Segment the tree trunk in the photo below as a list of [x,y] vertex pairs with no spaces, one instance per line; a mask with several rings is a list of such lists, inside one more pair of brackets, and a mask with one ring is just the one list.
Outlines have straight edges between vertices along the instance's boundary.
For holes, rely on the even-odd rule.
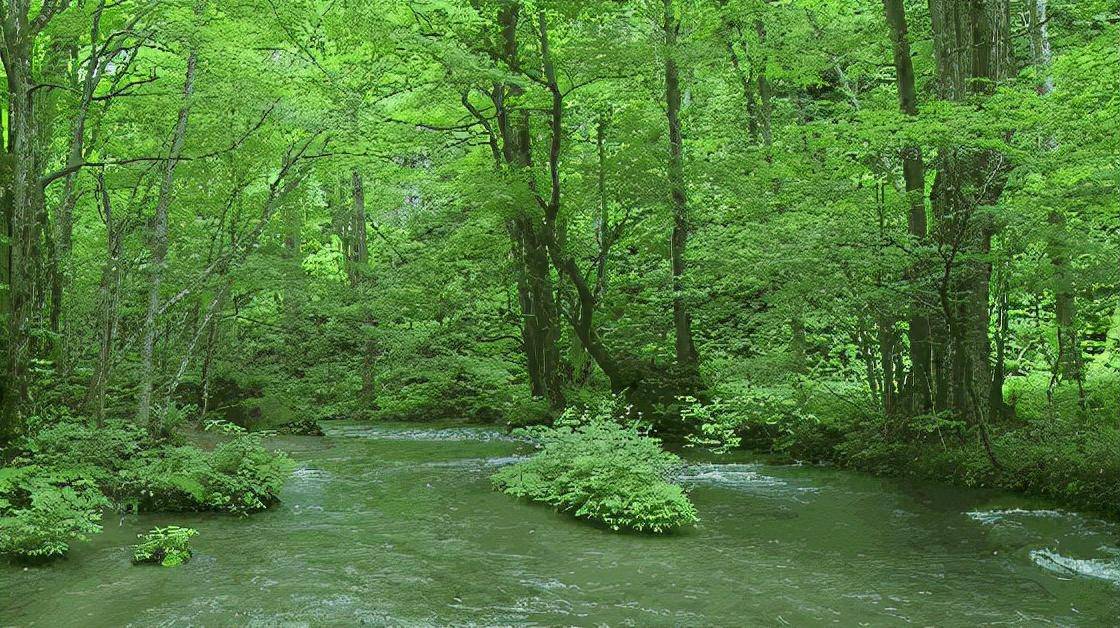
[[36,172],[35,117],[32,86],[32,58],[31,46],[20,33],[10,34],[5,28],[4,62],[7,74],[9,96],[8,163],[11,169],[11,190],[7,209],[9,235],[7,349],[3,406],[0,410],[0,442],[23,432],[21,406],[28,396],[28,362],[31,350],[34,305],[37,301],[42,262],[39,257],[38,232],[41,194],[37,193],[38,178]]
[[[160,291],[168,247],[168,212],[173,192],[174,176],[183,149],[193,95],[198,56],[196,48],[192,46],[187,62],[186,77],[183,90],[183,100],[173,132],[170,151],[164,169],[152,229],[152,256],[150,262],[148,304],[143,326],[142,367],[137,416],[138,423],[147,426],[150,433],[157,436],[162,430],[162,410],[152,412],[151,407],[154,373],[153,357],[156,334],[156,318],[160,308]],[[196,6],[196,13],[200,12],[203,2]]]
[[[907,279],[913,295],[909,308],[908,334],[911,366],[910,389],[908,393],[911,411],[918,414],[931,410],[932,398],[930,325],[927,306],[923,303],[921,279],[923,275],[923,266],[918,259],[907,272]],[[884,0],[884,8],[891,35],[900,109],[905,115],[914,117],[918,115],[915,75],[911,54],[904,0]],[[925,170],[921,146],[904,147],[902,153],[904,182],[908,201],[908,233],[919,244],[926,243],[928,232],[925,198]]]
[[[75,207],[78,169],[66,175],[61,199],[58,206],[50,300],[51,330],[58,338],[58,372],[65,373],[69,371],[69,358],[66,342],[66,334],[62,331],[63,300],[70,271],[69,267],[73,237],[73,211]],[[85,67],[85,75],[82,79],[77,47],[71,48],[71,62],[73,66],[71,77],[71,87],[80,93],[77,109],[71,128],[70,144],[66,167],[75,167],[84,160],[86,127],[90,108],[104,68],[101,52],[105,49],[100,45],[100,24],[106,1],[101,0],[92,15],[90,34],[90,56]]]
[[895,350],[897,343],[897,337],[893,323],[884,317],[877,317],[877,340],[880,356],[880,368],[882,376],[881,402],[884,413],[889,416],[894,414],[897,409],[897,391],[895,387]]
[[[999,408],[993,408],[988,393],[993,381],[989,333],[989,307],[991,264],[988,258],[995,229],[994,221],[986,209],[999,201],[1009,168],[1003,155],[987,149],[946,145],[939,150],[937,174],[931,195],[940,247],[949,252],[941,301],[948,331],[949,397],[952,410],[972,423],[984,423]],[[930,0],[939,95],[950,101],[991,93],[997,83],[1012,72],[1009,21],[1010,10],[1007,0]]]
[[[1050,229],[1048,249],[1053,275],[1052,285],[1055,297],[1055,313],[1058,355],[1054,365],[1051,386],[1065,380],[1076,382],[1079,389],[1079,401],[1084,405],[1084,394],[1082,362],[1074,286],[1075,274],[1070,267],[1069,242],[1065,215],[1061,208],[1055,207],[1047,213]],[[1044,98],[1054,91],[1054,83],[1050,68],[1052,61],[1052,54],[1048,31],[1048,0],[1032,0],[1028,2],[1032,57],[1038,76],[1037,91]],[[1050,150],[1056,148],[1054,138],[1048,138],[1043,149]]]
[[[209,322],[209,328],[206,333],[206,345],[200,373],[200,390],[201,398],[200,419],[205,419],[209,409],[210,391],[214,360],[221,331],[222,316],[218,316]],[[226,288],[219,292],[218,298],[224,300],[231,287],[231,281],[227,280]],[[218,304],[218,312],[223,311],[225,303]]]
[[551,137],[548,163],[551,185],[547,198],[540,194],[536,187],[532,187],[544,212],[539,245],[560,274],[568,279],[575,291],[573,310],[569,317],[576,335],[611,383],[612,391],[616,393],[633,392],[640,383],[640,375],[633,369],[625,368],[605,346],[594,322],[596,303],[595,294],[574,258],[565,252],[562,239],[558,236],[557,227],[561,198],[559,161],[562,143],[564,106],[563,95],[558,84],[549,43],[546,16],[542,11],[538,16],[543,74],[551,95],[551,103],[549,124]]
[[681,93],[679,82],[679,72],[675,58],[680,22],[674,15],[672,0],[664,0],[664,15],[663,30],[666,40],[665,65],[666,98],[669,133],[669,151],[668,174],[673,215],[673,226],[670,245],[673,299],[673,314],[675,338],[675,352],[677,363],[689,370],[695,369],[698,361],[698,356],[692,335],[691,318],[684,295],[684,276],[686,269],[686,250],[690,226],[683,162],[683,144],[680,119]]
[[772,134],[772,113],[771,90],[767,75],[766,66],[768,62],[765,53],[765,45],[767,34],[765,25],[761,19],[755,21],[755,27],[760,46],[762,52],[757,73],[757,85],[760,104],[758,112],[758,123],[761,134],[766,156],[769,161],[772,157],[771,153],[773,141]]
[[368,263],[368,248],[366,228],[365,197],[363,180],[361,174],[355,169],[351,176],[351,181],[353,201],[353,210],[351,218],[351,255],[350,276],[351,284],[356,286],[366,272]]
[[113,216],[110,196],[104,180],[104,173],[100,171],[97,175],[98,194],[106,229],[106,258],[100,286],[101,311],[99,353],[93,376],[88,390],[86,406],[91,409],[98,424],[101,425],[104,419],[105,394],[112,368],[112,353],[116,337],[116,331],[119,319],[119,301],[121,278],[120,266],[123,230],[116,223]]
[[749,49],[744,39],[740,24],[737,19],[728,16],[727,0],[719,0],[719,6],[723,38],[735,73],[742,87],[746,111],[748,127],[748,135],[752,144],[757,144],[759,140],[758,105],[753,77],[754,73],[753,69],[749,65],[745,70],[734,42],[739,41],[747,53],[747,59],[749,64]]
[[[519,300],[522,318],[522,337],[532,396],[546,398],[554,409],[563,408],[564,400],[559,368],[560,364],[559,342],[560,329],[547,247],[542,235],[543,225],[531,212],[523,211],[509,223],[519,278]],[[531,133],[529,111],[515,103],[524,90],[516,84],[496,85],[494,93],[498,119],[498,132],[502,141],[502,153],[505,166],[524,177],[532,184]],[[502,7],[499,18],[503,46],[498,56],[515,72],[521,69],[516,34],[520,11],[519,2],[509,2]]]

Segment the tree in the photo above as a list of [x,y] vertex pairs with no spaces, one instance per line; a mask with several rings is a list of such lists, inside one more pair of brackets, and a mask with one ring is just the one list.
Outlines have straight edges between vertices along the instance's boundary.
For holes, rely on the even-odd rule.
[[677,59],[677,42],[681,27],[681,19],[672,0],[664,0],[663,32],[665,39],[665,95],[669,134],[669,152],[668,175],[673,216],[673,227],[670,248],[673,282],[673,314],[676,358],[678,363],[688,368],[695,368],[698,356],[692,335],[692,322],[684,294],[684,277],[686,269],[686,251],[690,227],[683,159],[683,145],[680,116],[681,102],[681,92]]
[[[935,234],[944,271],[938,290],[942,311],[936,340],[940,353],[939,407],[949,407],[972,422],[982,422],[1002,415],[1002,373],[992,373],[989,310],[992,238],[998,223],[990,208],[1000,200],[1010,166],[1004,154],[986,148],[946,144],[939,147],[931,199],[937,223]],[[954,0],[936,0],[930,4],[939,97],[956,103],[992,93],[996,86],[1013,72],[1009,17],[1010,13],[1006,0],[995,0],[979,3]]]

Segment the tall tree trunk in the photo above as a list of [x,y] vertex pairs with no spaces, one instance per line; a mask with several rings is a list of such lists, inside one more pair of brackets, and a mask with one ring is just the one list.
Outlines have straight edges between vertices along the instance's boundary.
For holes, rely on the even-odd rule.
[[[168,248],[168,213],[173,193],[175,172],[182,153],[194,92],[195,77],[198,59],[197,49],[193,44],[188,56],[182,103],[179,110],[176,124],[173,131],[171,146],[164,168],[152,229],[151,247],[152,251],[149,274],[148,306],[143,325],[142,367],[137,417],[138,423],[146,425],[151,434],[159,434],[162,430],[162,409],[153,413],[151,408],[154,374],[153,358],[156,335],[156,320],[160,307],[160,292]],[[196,6],[196,14],[201,12],[205,0],[200,0]]]
[[[221,332],[221,326],[222,316],[211,319],[206,334],[206,344],[200,372],[200,392],[201,398],[200,419],[205,419],[209,409],[210,392],[214,361]],[[228,280],[225,289],[219,292],[218,298],[224,300],[231,287],[232,280]],[[219,313],[224,310],[224,303],[219,303],[218,308]]]
[[1084,404],[1084,392],[1080,336],[1078,332],[1074,286],[1075,274],[1070,266],[1069,246],[1065,215],[1060,209],[1052,209],[1047,216],[1051,231],[1049,236],[1048,249],[1052,271],[1052,284],[1055,296],[1055,314],[1058,353],[1053,370],[1052,385],[1062,381],[1074,382],[1079,386],[1079,400]]
[[9,233],[7,343],[3,406],[0,410],[0,442],[23,431],[23,424],[20,409],[28,394],[28,361],[30,357],[34,319],[43,262],[39,256],[39,226],[42,196],[38,191],[36,133],[32,71],[32,49],[24,34],[19,32],[11,33],[5,25],[4,63],[7,74],[9,103],[8,153],[7,158],[11,173],[9,204],[7,208]]
[[531,187],[545,213],[541,226],[540,245],[559,273],[568,279],[575,291],[573,310],[570,315],[573,331],[611,383],[612,391],[616,393],[633,392],[641,382],[640,375],[635,369],[627,368],[605,346],[594,320],[596,301],[594,292],[574,258],[565,251],[562,238],[558,234],[558,221],[561,199],[561,182],[559,162],[563,136],[564,97],[558,83],[550,47],[545,12],[539,12],[538,22],[544,80],[551,94],[550,125],[550,140],[548,163],[551,187],[546,197],[535,186]]
[[673,215],[673,226],[670,245],[673,299],[673,314],[675,338],[675,352],[677,363],[689,370],[695,369],[698,359],[691,328],[691,317],[684,295],[684,276],[686,269],[686,250],[690,227],[689,214],[683,165],[683,144],[680,119],[681,93],[676,55],[677,41],[681,25],[679,18],[675,16],[672,0],[664,0],[664,12],[663,31],[665,38],[665,87],[669,133],[669,151],[668,174]]
[[741,84],[745,104],[748,127],[748,136],[752,144],[757,144],[759,140],[758,105],[753,82],[752,71],[743,68],[740,58],[734,46],[734,42],[728,34],[726,44],[733,68]]
[[[1055,313],[1058,355],[1054,365],[1051,386],[1063,380],[1076,382],[1079,389],[1079,401],[1084,405],[1084,394],[1082,362],[1074,286],[1075,274],[1070,267],[1069,242],[1065,215],[1061,208],[1055,207],[1049,211],[1047,219],[1050,226],[1048,249],[1053,275],[1052,286],[1055,297]],[[1054,89],[1054,81],[1051,71],[1052,55],[1048,27],[1048,0],[1028,0],[1029,24],[1032,57],[1038,75],[1037,90],[1042,97],[1050,96]],[[1045,138],[1043,150],[1056,149],[1054,138]]]
[[69,150],[66,166],[75,169],[65,176],[62,196],[59,202],[57,215],[50,303],[50,328],[57,338],[57,371],[67,373],[70,366],[65,334],[62,329],[63,299],[70,271],[69,267],[73,234],[73,212],[76,202],[78,171],[76,167],[85,157],[85,140],[87,121],[96,90],[104,70],[103,51],[100,40],[100,24],[107,0],[100,0],[92,15],[90,34],[90,55],[85,67],[85,77],[81,76],[81,67],[77,47],[71,48],[71,88],[80,94],[74,119],[72,124]]
[[[993,381],[989,332],[989,307],[991,264],[989,258],[995,222],[985,209],[997,203],[1005,184],[1008,165],[1003,155],[987,149],[959,146],[942,146],[938,154],[937,174],[931,195],[940,247],[951,253],[946,264],[946,280],[941,299],[948,332],[949,398],[952,410],[973,423],[982,423],[1003,409],[992,407],[987,393]],[[959,100],[988,93],[1012,72],[1008,0],[930,0],[939,96],[948,100]]]
[[597,300],[601,299],[606,288],[607,278],[607,260],[610,249],[613,244],[608,212],[609,205],[607,187],[606,160],[606,143],[607,121],[601,117],[596,124],[597,186],[599,201],[598,214],[595,221],[596,229],[596,238],[599,249],[596,271],[595,295]]
[[1054,82],[1050,67],[1052,63],[1052,51],[1049,36],[1048,0],[1027,0],[1029,12],[1029,26],[1031,38],[1032,54],[1038,75],[1038,88],[1039,94],[1046,96],[1054,91]]
[[366,228],[365,197],[363,180],[361,174],[355,169],[351,176],[351,182],[353,202],[350,231],[351,235],[351,253],[350,278],[352,285],[357,285],[365,273],[368,262],[368,248]]
[[100,284],[101,317],[99,329],[100,338],[98,358],[86,397],[86,407],[91,410],[98,424],[102,424],[104,417],[106,387],[111,376],[113,352],[119,318],[119,301],[121,278],[121,251],[123,230],[114,219],[110,195],[105,183],[103,171],[97,174],[97,190],[106,229],[106,257]]
[[[560,371],[560,327],[546,242],[542,237],[543,227],[531,211],[523,211],[510,221],[509,227],[519,273],[519,299],[522,317],[522,336],[532,396],[546,398],[554,409],[563,407],[564,401]],[[532,182],[531,128],[529,111],[516,102],[524,91],[518,84],[497,85],[494,90],[498,121],[498,132],[502,141],[502,153],[505,166]],[[502,49],[498,55],[515,73],[521,68],[516,35],[520,12],[520,2],[504,3],[499,15]]]
[[749,48],[744,39],[740,24],[737,19],[728,15],[727,0],[719,0],[719,6],[723,38],[735,73],[741,85],[745,104],[748,127],[748,135],[752,144],[757,144],[759,140],[758,105],[754,80],[754,70],[749,65],[745,69],[735,46],[736,41],[740,42],[747,53],[747,60],[749,64]]
[[[910,389],[908,393],[911,411],[919,414],[928,412],[932,406],[931,330],[928,309],[922,297],[923,264],[917,259],[906,275],[913,295],[909,307],[908,334],[911,366]],[[885,13],[891,36],[900,110],[907,116],[916,117],[918,113],[915,74],[912,62],[904,0],[883,0]],[[921,147],[912,145],[904,148],[902,152],[904,182],[908,201],[908,233],[919,245],[927,241],[928,230],[925,200],[925,169]]]

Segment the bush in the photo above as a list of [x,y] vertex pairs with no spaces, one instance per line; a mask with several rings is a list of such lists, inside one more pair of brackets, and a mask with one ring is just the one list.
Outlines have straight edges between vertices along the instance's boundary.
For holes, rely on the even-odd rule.
[[279,502],[280,493],[294,466],[290,458],[282,452],[266,450],[261,442],[261,434],[240,432],[235,431],[233,438],[218,445],[209,455],[210,474],[206,485],[209,492],[208,503],[218,506],[220,510],[242,514],[264,510]]
[[262,434],[248,432],[229,423],[219,423],[215,428],[232,435],[231,439],[221,443],[212,451],[206,452],[194,447],[165,447],[144,452],[122,474],[123,493],[131,496],[133,510],[188,511],[210,511],[229,512],[243,515],[266,509],[279,501],[279,494],[293,466],[289,458],[281,452],[269,452],[261,443]]
[[73,541],[83,540],[100,531],[101,510],[112,505],[122,510],[211,511],[245,514],[265,509],[279,501],[279,494],[293,465],[286,455],[264,449],[260,436],[225,423],[217,426],[232,436],[208,452],[193,446],[179,446],[149,439],[144,431],[131,423],[110,421],[99,427],[90,421],[60,412],[52,416],[35,417],[30,423],[33,431],[15,445],[17,455],[9,466],[0,468],[0,553],[23,559],[42,559],[65,555]]
[[537,442],[540,452],[531,459],[502,469],[492,477],[495,486],[504,493],[546,503],[577,516],[606,524],[613,530],[626,529],[640,531],[664,532],[697,521],[695,509],[681,487],[669,481],[680,462],[678,457],[662,450],[658,440],[644,434],[635,423],[621,424],[614,416],[611,403],[603,403],[594,411],[584,411],[580,416],[569,410],[558,420],[555,427],[534,427],[518,431]]
[[102,509],[109,504],[92,479],[78,471],[50,469],[35,465],[0,467],[0,553],[20,559],[48,559],[65,555],[73,541],[83,541],[101,530]]
[[144,449],[146,444],[146,434],[144,430],[132,423],[116,420],[107,421],[100,428],[82,417],[74,417],[62,411],[56,415],[31,418],[31,433],[17,445],[21,455],[17,462],[33,463],[41,467],[79,469],[94,480],[105,490],[126,463]]
[[311,417],[306,417],[293,420],[277,427],[276,432],[280,434],[302,435],[309,436],[323,436],[324,433],[318,421]]
[[157,527],[145,534],[137,535],[141,542],[135,546],[132,562],[136,564],[157,564],[163,566],[175,566],[185,563],[192,555],[192,551],[189,546],[190,538],[198,534],[196,529],[169,526],[163,528]]
[[681,417],[692,431],[685,438],[690,446],[701,446],[721,454],[744,445],[769,451],[789,459],[817,461],[830,459],[834,448],[842,435],[842,430],[822,420],[811,406],[812,397],[807,397],[804,390],[790,387],[764,388],[744,384],[735,387],[726,386],[717,392],[728,396],[719,396],[703,403],[692,397],[682,397]]
[[556,415],[545,398],[523,396],[515,398],[508,403],[506,412],[507,416],[507,426],[512,429],[516,428],[550,424]]

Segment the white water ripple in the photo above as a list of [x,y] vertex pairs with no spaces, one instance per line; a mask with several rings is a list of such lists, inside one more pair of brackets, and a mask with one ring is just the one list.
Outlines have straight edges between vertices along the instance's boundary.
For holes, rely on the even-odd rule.
[[1040,567],[1059,574],[1085,577],[1108,581],[1120,588],[1120,560],[1086,559],[1077,559],[1064,556],[1050,549],[1043,549],[1030,551],[1030,558]]
[[777,488],[787,486],[786,481],[759,473],[760,465],[732,464],[697,464],[687,466],[678,477],[679,481],[686,483],[725,486],[741,489]]
[[1056,518],[1076,516],[1076,514],[1058,510],[1044,510],[1042,509],[1030,510],[1018,508],[1011,509],[976,511],[971,511],[964,513],[970,518],[978,522],[989,525],[1004,522],[1009,518],[1020,517],[1049,518]]
[[519,439],[505,433],[486,428],[459,427],[430,429],[420,428],[416,429],[358,425],[348,425],[336,426],[326,425],[327,436],[366,438],[383,440],[422,441],[515,441]]

